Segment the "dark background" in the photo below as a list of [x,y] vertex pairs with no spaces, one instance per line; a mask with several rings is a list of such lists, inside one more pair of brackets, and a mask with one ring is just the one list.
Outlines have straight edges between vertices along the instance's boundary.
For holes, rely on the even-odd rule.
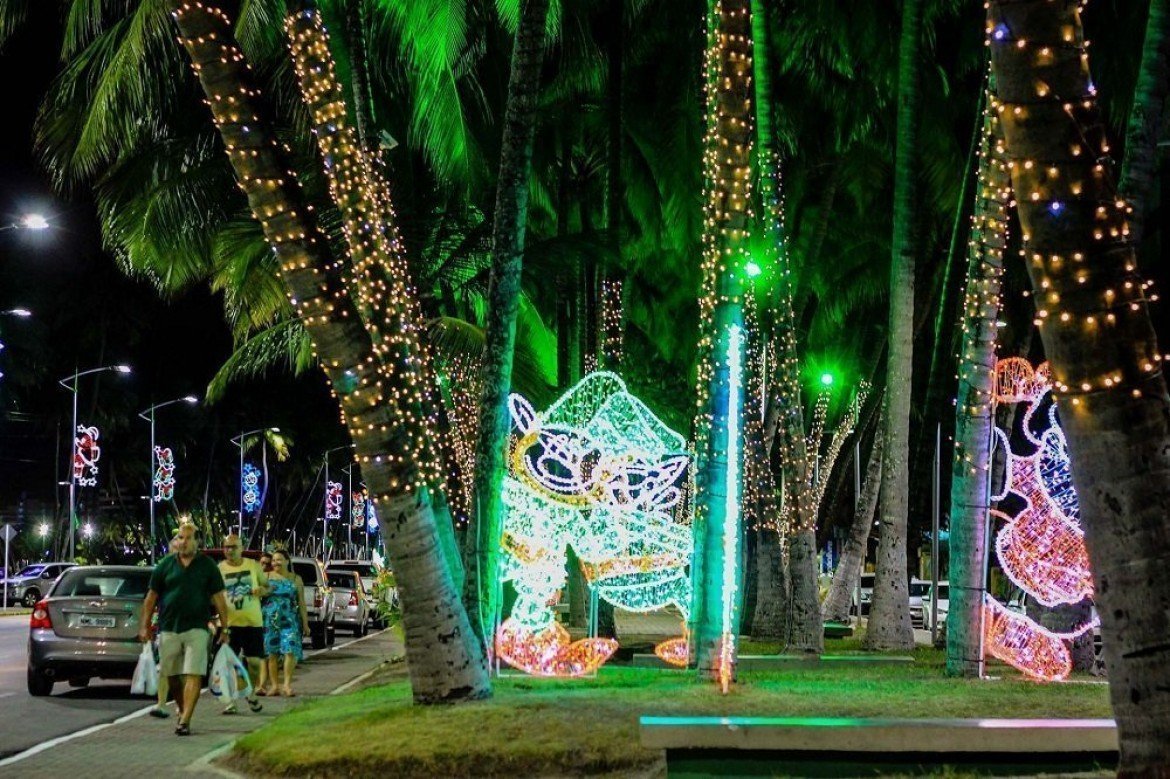
[[[84,192],[56,192],[34,156],[33,132],[39,101],[57,68],[58,35],[45,8],[0,50],[0,82],[6,84],[6,115],[0,123],[0,225],[14,225],[27,213],[43,213],[53,223],[50,230],[7,229],[0,232],[0,311],[20,307],[33,310],[33,319],[1,316],[0,387],[0,522],[16,522],[28,531],[46,521],[59,533],[67,506],[66,470],[70,452],[70,393],[57,382],[77,370],[128,362],[134,369],[129,377],[109,372],[80,379],[79,421],[100,426],[102,454],[98,489],[83,491],[81,517],[101,524],[102,516],[145,522],[149,475],[149,425],[136,415],[152,404],[191,394],[202,398],[207,384],[233,348],[220,299],[205,288],[165,301],[147,281],[127,278],[103,249],[93,210]],[[200,509],[227,522],[236,504],[237,450],[228,439],[244,430],[277,425],[293,442],[289,462],[278,464],[269,452],[271,490],[265,510],[270,523],[282,533],[297,525],[301,538],[320,511],[311,489],[325,449],[348,443],[322,374],[314,370],[298,379],[274,370],[267,378],[237,385],[215,406],[177,404],[157,413],[158,443],[175,448],[177,490],[175,507],[160,507],[160,517]],[[343,453],[337,454],[333,467],[345,466]]]

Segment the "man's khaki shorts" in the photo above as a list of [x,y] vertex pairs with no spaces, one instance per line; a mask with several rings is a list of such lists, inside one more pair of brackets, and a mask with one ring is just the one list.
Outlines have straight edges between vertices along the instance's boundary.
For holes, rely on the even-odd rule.
[[202,628],[195,628],[181,633],[169,632],[161,632],[159,639],[159,665],[160,675],[167,676],[190,675],[206,675],[208,667],[208,654],[210,638],[209,630]]

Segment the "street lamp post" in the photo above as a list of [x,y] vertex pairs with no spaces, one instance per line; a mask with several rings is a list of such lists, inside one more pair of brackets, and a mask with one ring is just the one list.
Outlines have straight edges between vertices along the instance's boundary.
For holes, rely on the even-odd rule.
[[127,365],[119,364],[91,369],[84,371],[77,371],[72,375],[59,381],[60,385],[72,392],[72,399],[71,453],[67,471],[70,475],[69,482],[69,519],[68,556],[69,560],[75,560],[76,536],[75,516],[76,486],[77,479],[72,474],[73,464],[76,458],[77,452],[78,381],[80,377],[111,370],[124,375],[131,373],[131,368]]
[[156,437],[155,410],[181,402],[194,404],[199,401],[195,396],[189,395],[183,397],[150,406],[147,410],[139,413],[139,417],[149,422],[150,426],[150,465],[148,479],[149,529],[150,561],[153,566],[156,556],[156,518],[154,484],[156,457]]
[[[264,427],[244,432],[231,439],[231,442],[239,448],[239,476],[240,480],[238,500],[238,524],[237,533],[242,539],[243,535],[244,497],[243,483],[244,455],[244,442],[246,437],[255,433],[272,432],[280,432],[280,427]],[[265,444],[262,439],[262,446]]]

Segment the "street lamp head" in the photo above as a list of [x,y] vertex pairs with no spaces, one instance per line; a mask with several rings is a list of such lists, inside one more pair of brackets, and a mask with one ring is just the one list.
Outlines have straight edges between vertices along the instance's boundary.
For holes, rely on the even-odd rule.
[[269,431],[278,433],[281,432],[279,427],[272,427],[268,428]]
[[42,538],[48,535],[49,527],[47,523],[41,523],[38,527],[38,535]]
[[197,397],[192,395],[187,395],[182,398],[183,401],[189,404],[194,404],[199,402]]
[[113,367],[116,372],[123,374],[129,374],[133,371],[129,365],[120,364]]
[[826,387],[831,386],[834,382],[834,378],[833,374],[827,372],[822,374],[821,379],[821,384]]
[[3,313],[22,318],[27,318],[32,316],[32,312],[30,310],[23,308],[14,308]]
[[36,230],[43,230],[50,227],[49,221],[43,214],[31,213],[23,216],[20,223],[25,229]]

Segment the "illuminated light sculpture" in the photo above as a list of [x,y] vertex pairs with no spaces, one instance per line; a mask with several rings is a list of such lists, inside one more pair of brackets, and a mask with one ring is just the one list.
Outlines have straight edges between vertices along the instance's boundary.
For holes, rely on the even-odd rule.
[[350,515],[352,527],[358,529],[365,527],[367,510],[366,505],[367,496],[365,490],[353,491],[351,494],[351,508]]
[[[610,372],[596,372],[587,376],[541,415],[524,398],[512,394],[509,404],[516,433],[510,445],[509,470],[503,489],[504,518],[501,581],[512,581],[518,596],[511,613],[496,631],[497,656],[515,668],[539,676],[578,676],[595,671],[618,647],[613,639],[591,638],[570,642],[567,631],[556,623],[552,609],[567,581],[567,551],[570,546],[581,561],[584,576],[599,598],[625,610],[645,612],[674,605],[686,621],[691,605],[691,582],[687,572],[693,545],[690,528],[681,522],[682,482],[690,461],[683,438],[666,427],[647,407],[629,393],[620,378]],[[686,637],[667,640],[655,650],[665,661],[680,664],[686,663]]]
[[[1032,452],[1025,455],[1011,451],[1007,432],[997,428],[995,433],[1006,454],[1004,491],[992,498],[1001,502],[1010,496],[1024,506],[1013,514],[993,509],[992,514],[1005,522],[996,537],[996,554],[1008,579],[1045,606],[1078,603],[1093,596],[1093,585],[1083,533],[1078,523],[1079,509],[1072,482],[1066,442],[1056,418],[1056,406],[1048,403],[1046,413],[1041,414],[1052,388],[1047,362],[1035,369],[1021,357],[998,361],[995,374],[995,402],[1026,404],[1021,427]],[[1013,613],[987,595],[985,599],[984,631],[987,651],[1035,679],[1060,681],[1069,675],[1073,664],[1067,643],[1096,626],[1092,621],[1069,633],[1054,633],[1024,615]]]
[[241,479],[241,487],[243,494],[242,504],[245,514],[253,515],[257,513],[261,504],[262,490],[262,474],[261,469],[249,462],[244,464]]
[[172,500],[174,495],[175,481],[174,475],[175,467],[172,449],[156,446],[154,448],[157,466],[153,479],[153,484],[155,491],[153,498],[154,502],[160,502]]
[[326,485],[325,512],[326,519],[331,520],[339,520],[342,514],[343,494],[343,485],[339,482],[328,481]]
[[96,486],[99,469],[98,464],[101,454],[101,449],[98,443],[100,432],[96,426],[78,425],[74,451],[73,468],[73,477],[79,487]]

